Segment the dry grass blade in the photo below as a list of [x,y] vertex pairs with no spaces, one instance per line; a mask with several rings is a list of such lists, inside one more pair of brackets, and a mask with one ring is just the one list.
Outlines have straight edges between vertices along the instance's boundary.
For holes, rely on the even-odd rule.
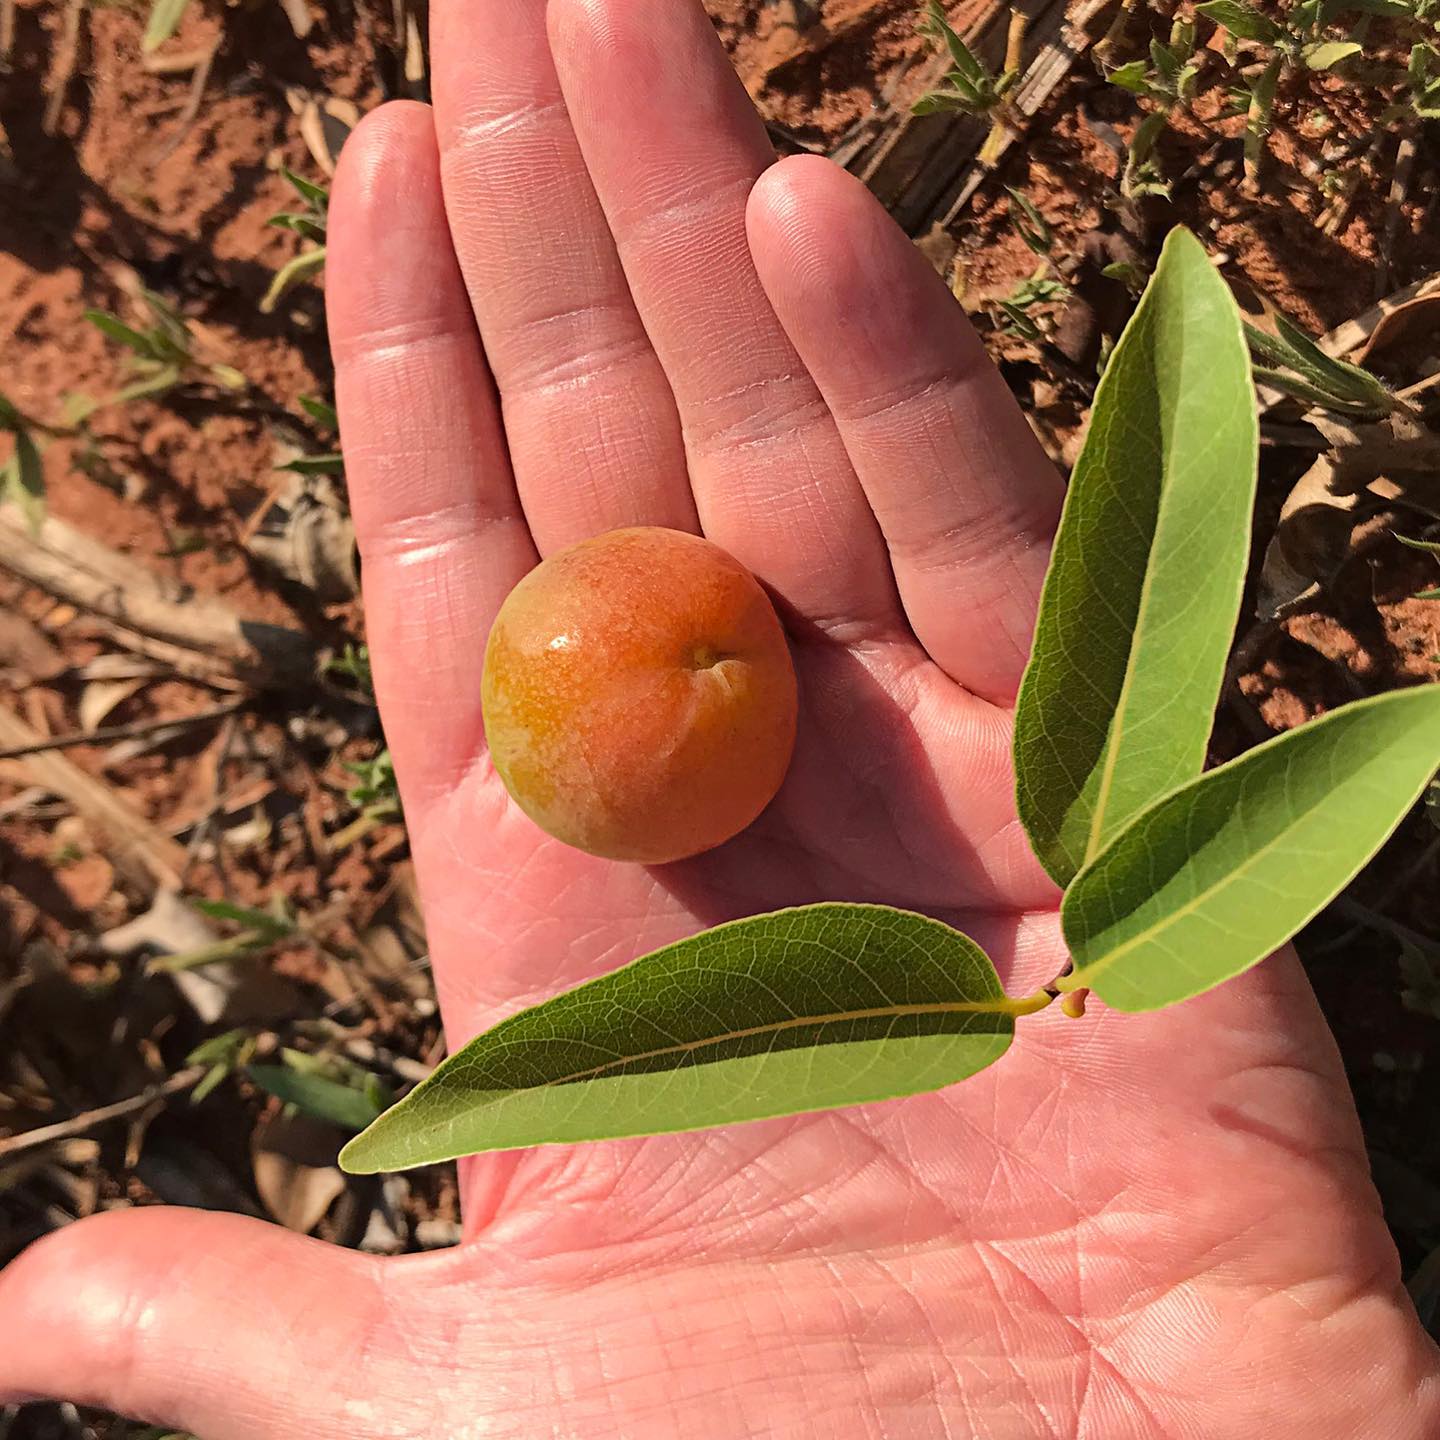
[[156,829],[113,790],[60,755],[39,750],[47,739],[11,713],[0,707],[0,742],[9,748],[30,750],[23,763],[36,783],[58,795],[105,834],[113,862],[144,890],[153,890],[157,885],[178,887],[186,861],[185,849]]

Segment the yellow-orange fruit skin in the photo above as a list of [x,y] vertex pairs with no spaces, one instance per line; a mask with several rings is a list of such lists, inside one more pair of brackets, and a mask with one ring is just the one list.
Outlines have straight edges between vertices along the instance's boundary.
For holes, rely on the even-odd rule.
[[612,531],[553,555],[522,579],[501,606],[487,645],[482,684],[486,737],[494,765],[515,801],[545,832],[577,848],[607,858],[653,864],[685,858],[718,845],[744,829],[764,809],[781,785],[793,749],[797,712],[797,683],[782,627],[766,594],[750,573],[717,545],[693,535],[658,527]]

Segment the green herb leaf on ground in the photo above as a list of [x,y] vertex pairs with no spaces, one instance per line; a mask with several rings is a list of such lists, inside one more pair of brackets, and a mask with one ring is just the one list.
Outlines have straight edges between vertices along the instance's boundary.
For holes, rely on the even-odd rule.
[[317,1074],[303,1073],[286,1065],[251,1064],[246,1072],[255,1083],[275,1097],[309,1115],[352,1131],[360,1131],[376,1120],[382,1109],[372,1094]]

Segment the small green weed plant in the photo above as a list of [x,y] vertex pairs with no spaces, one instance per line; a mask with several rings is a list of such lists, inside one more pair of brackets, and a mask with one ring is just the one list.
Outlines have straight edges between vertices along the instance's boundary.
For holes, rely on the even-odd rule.
[[[1246,576],[1258,455],[1258,419],[1245,332],[1233,297],[1192,235],[1176,230],[1103,374],[1084,450],[1075,468],[1043,593],[1033,651],[1019,697],[1013,744],[1019,813],[1036,856],[1063,891],[1061,922],[1072,963],[1034,993],[1008,996],[989,957],[971,938],[931,918],[874,904],[823,903],[759,915],[715,927],[508,1018],[464,1047],[345,1148],[341,1163],[356,1173],[408,1167],[480,1151],[695,1129],[891,1098],[952,1085],[1001,1060],[1031,1016],[1057,1002],[1082,1025],[1087,991],[1118,1012],[1146,1012],[1177,1004],[1242,974],[1288,940],[1348,884],[1424,792],[1440,760],[1440,685],[1423,685],[1353,702],[1206,773],[1206,749]],[[1296,345],[1290,363],[1314,359]]]
[[159,397],[188,382],[208,383],[228,392],[245,391],[248,381],[235,367],[203,357],[190,326],[174,307],[153,291],[143,288],[140,294],[150,322],[143,330],[129,325],[113,313],[94,308],[85,310],[85,318],[105,335],[128,351],[127,363],[134,378],[113,395],[93,406],[123,404],[144,398]]
[[[1390,98],[1377,115],[1376,132],[1440,117],[1440,0],[1301,0],[1275,14],[1242,0],[1202,0],[1193,11],[1218,29],[1232,77],[1228,114],[1245,116],[1244,155],[1247,180],[1257,184],[1286,76],[1332,72],[1358,83],[1384,88]],[[1159,162],[1158,146],[1174,115],[1190,108],[1207,61],[1219,61],[1199,46],[1195,18],[1177,14],[1166,41],[1150,40],[1145,54],[1112,66],[1111,57],[1122,46],[1143,9],[1140,0],[1125,0],[1110,34],[1094,48],[1097,61],[1109,82],[1135,95],[1143,110],[1133,129],[1118,189],[1125,200],[1170,196],[1170,185]],[[989,121],[991,130],[977,158],[987,166],[997,161],[1007,137],[1022,134],[1025,122],[1014,106],[1023,71],[1024,16],[1014,11],[1003,66],[995,70],[953,29],[939,0],[930,0],[922,29],[953,62],[941,87],[922,96],[913,108],[920,115],[953,110]],[[1409,59],[1404,68],[1366,60],[1368,34],[1376,19],[1391,25]]]
[[288,229],[310,243],[277,271],[259,306],[262,313],[272,313],[283,296],[300,283],[318,276],[325,265],[328,216],[329,192],[327,187],[305,179],[283,167],[281,172],[302,203],[299,209],[277,213],[267,223],[272,227]]

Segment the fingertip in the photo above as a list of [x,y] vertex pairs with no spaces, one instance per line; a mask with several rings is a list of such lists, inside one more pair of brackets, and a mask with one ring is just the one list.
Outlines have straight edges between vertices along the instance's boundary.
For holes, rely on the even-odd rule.
[[[349,136],[341,150],[332,187],[331,211],[345,220],[374,209],[377,201],[392,198],[408,179],[414,179],[414,163],[435,152],[435,133],[431,106],[412,100],[390,101],[367,113]],[[336,225],[337,232],[343,232],[344,226]]]
[[865,318],[883,323],[888,332],[933,319],[934,306],[946,300],[944,288],[905,235],[861,181],[823,156],[806,155],[787,158],[769,169],[756,184],[747,211],[747,227],[754,260],[772,303],[788,326],[809,327],[817,311],[852,323]]
[[851,187],[857,187],[865,194],[863,185],[842,168],[824,156],[807,154],[787,157],[770,166],[758,180],[751,194],[747,217],[753,225],[811,228],[811,217],[816,209],[826,210],[838,199],[843,199]]
[[612,5],[609,0],[549,0],[546,9],[546,27],[557,62],[587,54],[592,56],[612,52],[633,63],[658,60],[652,36],[646,26],[626,23],[635,18],[635,4]]

